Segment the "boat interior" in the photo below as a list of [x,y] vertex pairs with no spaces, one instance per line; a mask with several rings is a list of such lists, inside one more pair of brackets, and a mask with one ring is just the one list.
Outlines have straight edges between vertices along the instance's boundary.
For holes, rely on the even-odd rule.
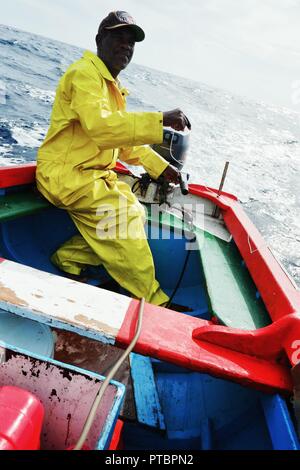
[[[130,385],[132,406],[130,415],[125,415],[126,423],[124,430],[123,442],[126,449],[249,449],[296,448],[299,443],[294,431],[289,405],[280,395],[270,395],[204,374],[181,368],[171,364],[132,353],[130,361],[131,371]],[[271,321],[261,297],[233,240],[227,241],[211,233],[198,229],[196,233],[196,248],[187,252],[186,247],[191,238],[178,236],[178,219],[171,219],[171,226],[162,218],[155,220],[148,216],[149,242],[154,258],[157,279],[174,304],[182,306],[186,314],[238,328],[255,329],[268,325]],[[76,233],[76,229],[67,212],[51,206],[43,200],[30,188],[23,188],[20,192],[5,195],[0,206],[0,256],[60,276],[64,275],[50,261],[50,256],[64,242]],[[91,284],[105,288],[112,280],[102,266],[89,272]],[[130,295],[121,288],[120,294]]]
[[[260,295],[232,238],[228,241],[204,230],[196,229],[196,240],[186,227],[183,233],[183,223],[176,216],[166,217],[162,214],[151,214],[148,210],[148,220],[147,231],[149,244],[153,255],[157,279],[165,292],[172,297],[172,302],[179,306],[183,306],[186,313],[200,318],[209,319],[213,316],[217,317],[220,324],[246,329],[257,328],[267,325],[271,322]],[[17,192],[8,192],[0,201],[0,256],[13,261],[60,276],[65,275],[51,263],[50,257],[64,242],[78,232],[67,212],[52,206],[31,189],[20,188]],[[109,287],[112,280],[103,266],[88,269],[89,283],[101,287]],[[120,293],[124,295],[131,295],[121,288]]]

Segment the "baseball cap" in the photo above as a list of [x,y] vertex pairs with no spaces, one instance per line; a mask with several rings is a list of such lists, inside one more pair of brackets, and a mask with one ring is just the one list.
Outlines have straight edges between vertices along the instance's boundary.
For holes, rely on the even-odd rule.
[[103,30],[111,30],[116,29],[122,27],[131,27],[135,34],[135,42],[139,42],[144,40],[145,36],[143,29],[136,24],[135,21],[130,14],[124,11],[115,11],[109,13],[107,17],[103,19],[99,26],[98,33],[100,36]]

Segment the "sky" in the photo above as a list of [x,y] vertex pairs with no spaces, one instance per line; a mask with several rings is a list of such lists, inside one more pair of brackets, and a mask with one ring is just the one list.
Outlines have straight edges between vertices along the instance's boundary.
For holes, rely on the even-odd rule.
[[146,33],[145,41],[137,44],[133,62],[203,82],[255,100],[300,110],[300,0],[121,0],[9,0],[1,8],[1,23],[92,50],[95,49],[94,38],[98,25],[103,17],[113,10],[127,10]]

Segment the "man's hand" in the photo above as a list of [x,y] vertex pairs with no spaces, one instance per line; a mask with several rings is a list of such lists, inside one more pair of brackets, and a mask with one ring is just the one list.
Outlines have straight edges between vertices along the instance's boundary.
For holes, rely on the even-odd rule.
[[163,113],[163,125],[167,127],[171,127],[175,130],[179,131],[183,131],[187,126],[190,131],[191,129],[191,125],[189,120],[185,114],[178,108],[173,110],[166,112]]
[[169,182],[176,184],[178,184],[180,179],[180,174],[179,170],[175,167],[171,165],[169,165],[164,171],[161,176],[162,176]]

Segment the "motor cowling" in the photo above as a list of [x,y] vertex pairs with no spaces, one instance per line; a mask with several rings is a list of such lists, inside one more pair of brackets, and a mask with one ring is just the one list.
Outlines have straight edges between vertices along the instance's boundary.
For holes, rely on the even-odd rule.
[[186,161],[188,148],[189,148],[190,133],[183,133],[167,128],[163,128],[163,142],[160,144],[155,144],[151,147],[166,160],[180,171],[181,171]]

